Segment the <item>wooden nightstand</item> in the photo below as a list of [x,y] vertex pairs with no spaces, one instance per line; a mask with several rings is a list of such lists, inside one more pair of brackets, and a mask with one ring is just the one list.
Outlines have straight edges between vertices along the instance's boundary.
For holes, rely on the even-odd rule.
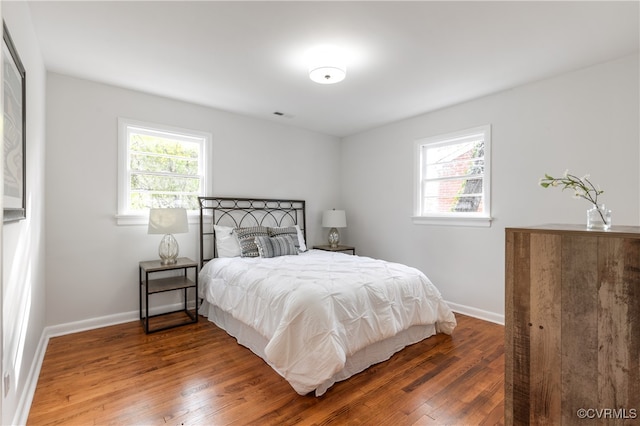
[[315,249],[334,252],[342,252],[351,251],[352,254],[355,255],[355,247],[351,246],[343,245],[339,245],[336,247],[332,247],[329,245],[316,245],[318,246],[313,246],[313,249]]
[[[177,263],[170,265],[162,265],[160,260],[146,261],[139,262],[140,306],[140,316],[146,333],[151,333],[179,326],[198,322],[198,316],[197,312],[198,304],[198,263],[186,257],[177,258]],[[183,290],[184,307],[181,309],[154,315],[150,315],[149,310],[149,295],[178,290]],[[151,318],[177,313],[184,312],[190,321],[182,321],[150,330],[149,323]],[[179,276],[172,276],[163,278],[149,279],[150,274],[174,270],[183,270],[183,274]],[[193,294],[194,309],[188,309],[188,289],[193,289]],[[194,279],[189,279],[188,272],[192,267],[194,270]]]

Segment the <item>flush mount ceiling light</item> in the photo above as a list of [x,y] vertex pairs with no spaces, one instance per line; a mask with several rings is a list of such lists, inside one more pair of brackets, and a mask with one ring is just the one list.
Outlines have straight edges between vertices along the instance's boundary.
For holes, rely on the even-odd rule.
[[346,74],[346,70],[338,66],[332,65],[334,66],[322,66],[309,70],[309,76],[311,80],[317,83],[322,84],[332,84],[337,83],[345,79]]
[[308,55],[309,59],[309,76],[312,81],[321,84],[333,84],[344,80],[346,73],[346,66],[344,62],[343,54],[340,49],[332,46],[321,46],[310,51]]

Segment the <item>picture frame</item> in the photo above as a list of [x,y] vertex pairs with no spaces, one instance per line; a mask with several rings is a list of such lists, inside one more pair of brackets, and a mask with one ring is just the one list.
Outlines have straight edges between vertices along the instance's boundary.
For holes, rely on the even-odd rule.
[[25,70],[5,23],[3,22],[2,78],[3,82],[4,118],[3,138],[4,156],[4,169],[3,182],[4,186],[3,201],[3,223],[12,222],[26,219],[26,75]]

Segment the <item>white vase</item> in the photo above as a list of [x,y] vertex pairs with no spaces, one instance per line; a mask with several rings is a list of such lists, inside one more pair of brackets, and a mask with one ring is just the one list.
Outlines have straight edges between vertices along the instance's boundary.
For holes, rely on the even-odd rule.
[[605,204],[597,204],[599,205],[594,205],[589,209],[587,211],[587,230],[609,230],[611,226],[611,210],[605,208]]

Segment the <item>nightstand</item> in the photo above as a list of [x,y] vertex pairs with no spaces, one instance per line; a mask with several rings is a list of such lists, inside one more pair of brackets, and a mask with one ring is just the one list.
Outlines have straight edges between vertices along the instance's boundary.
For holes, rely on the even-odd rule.
[[352,254],[355,255],[355,247],[351,246],[343,245],[339,245],[336,247],[332,247],[329,245],[316,245],[318,246],[313,246],[313,249],[315,249],[334,252],[344,252],[351,251]]
[[[146,333],[151,333],[179,326],[198,322],[198,316],[197,312],[198,304],[198,263],[186,257],[177,258],[176,264],[166,265],[162,265],[160,260],[146,261],[139,262],[140,305],[140,316]],[[182,291],[183,295],[184,305],[182,309],[151,315],[149,312],[149,296],[155,294],[161,293],[170,291]],[[183,312],[190,321],[171,322],[163,325],[150,331],[149,323],[152,318],[178,313]],[[150,275],[168,271],[175,271],[180,269],[184,273],[178,276],[174,276],[150,279]],[[188,290],[193,288],[193,295],[194,309],[188,309]],[[188,273],[190,268],[194,268],[194,280],[189,278]]]

